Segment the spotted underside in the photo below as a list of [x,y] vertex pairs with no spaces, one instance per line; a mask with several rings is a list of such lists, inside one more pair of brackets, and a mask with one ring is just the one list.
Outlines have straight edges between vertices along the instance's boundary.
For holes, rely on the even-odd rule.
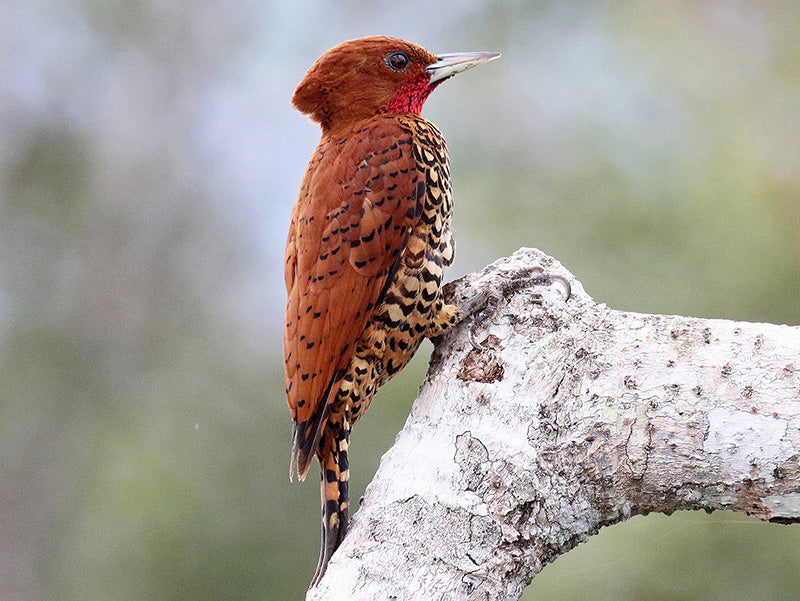
[[443,303],[440,292],[443,269],[453,261],[454,247],[449,225],[453,205],[445,140],[433,125],[418,115],[376,115],[346,139],[334,140],[323,137],[311,159],[293,212],[287,244],[285,272],[288,295],[284,340],[286,394],[294,424],[293,467],[303,479],[315,453],[322,469],[323,533],[322,568],[345,534],[347,515],[347,448],[350,429],[365,411],[377,389],[407,364],[424,338],[439,336],[457,320],[458,308]]
[[352,136],[341,141],[323,139],[311,159],[292,216],[286,254],[286,281],[288,296],[284,341],[286,389],[290,410],[297,429],[298,471],[304,473],[326,421],[348,415],[351,427],[369,403],[376,389],[406,365],[424,337],[436,336],[455,319],[455,308],[444,306],[439,293],[443,268],[452,262],[454,249],[449,227],[452,201],[446,145],[439,131],[425,119],[411,115],[376,116]]

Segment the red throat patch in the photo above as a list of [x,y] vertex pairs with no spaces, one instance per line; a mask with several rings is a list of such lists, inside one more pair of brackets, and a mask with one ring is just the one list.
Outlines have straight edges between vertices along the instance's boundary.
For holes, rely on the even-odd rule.
[[389,113],[413,113],[419,115],[427,98],[430,94],[440,82],[434,84],[430,84],[430,74],[423,72],[420,76],[404,84],[389,101],[383,109]]

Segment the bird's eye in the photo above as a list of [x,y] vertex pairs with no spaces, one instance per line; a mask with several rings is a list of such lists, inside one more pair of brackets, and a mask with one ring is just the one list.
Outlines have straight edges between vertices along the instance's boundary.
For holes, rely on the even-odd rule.
[[403,71],[407,69],[411,62],[409,56],[404,51],[398,51],[394,52],[387,57],[387,65],[395,71]]

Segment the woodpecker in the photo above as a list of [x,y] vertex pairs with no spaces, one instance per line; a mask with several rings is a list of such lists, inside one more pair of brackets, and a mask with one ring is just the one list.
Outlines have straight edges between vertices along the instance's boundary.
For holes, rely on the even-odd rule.
[[419,46],[397,38],[378,36],[346,41],[323,54],[308,71],[293,95],[292,106],[321,125],[321,139],[310,159],[292,213],[286,247],[285,272],[287,298],[283,344],[286,395],[293,424],[290,475],[305,479],[315,455],[321,470],[322,534],[320,557],[311,586],[315,586],[325,572],[330,557],[343,540],[347,529],[349,470],[347,454],[351,429],[368,407],[377,389],[407,365],[424,338],[438,337],[460,320],[459,307],[444,303],[441,291],[443,270],[453,262],[454,243],[450,225],[453,201],[447,147],[440,130],[420,115],[426,99],[438,85],[458,73],[499,57],[497,52],[474,52],[436,55]]

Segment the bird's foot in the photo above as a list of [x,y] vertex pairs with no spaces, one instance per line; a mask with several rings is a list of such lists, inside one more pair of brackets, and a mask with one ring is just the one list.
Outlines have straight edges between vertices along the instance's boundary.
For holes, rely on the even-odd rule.
[[[464,302],[460,307],[462,321],[470,320],[469,338],[472,345],[476,350],[484,350],[484,346],[477,341],[476,337],[477,331],[494,318],[502,300],[523,289],[535,286],[550,285],[555,282],[559,283],[565,288],[566,296],[565,301],[571,297],[571,286],[567,279],[559,275],[551,275],[545,272],[540,267],[529,270],[520,270],[507,275],[498,285],[484,289]],[[533,302],[541,303],[541,294],[533,293]]]

